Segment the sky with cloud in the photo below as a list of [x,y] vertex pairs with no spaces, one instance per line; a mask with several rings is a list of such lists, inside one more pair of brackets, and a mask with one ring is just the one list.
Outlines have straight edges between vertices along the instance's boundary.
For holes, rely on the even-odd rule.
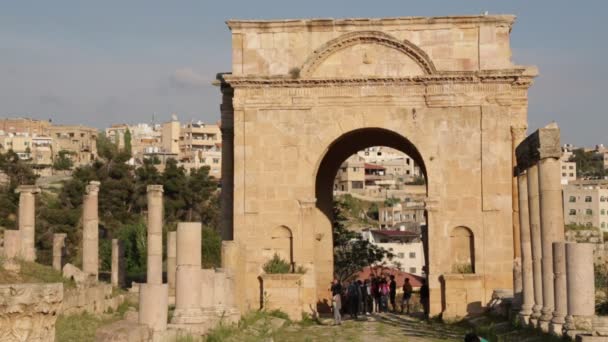
[[572,1],[558,0],[464,1],[442,0],[409,1],[403,0],[309,0],[305,1],[277,0],[208,1],[204,0],[113,0],[97,1],[65,0],[43,1],[3,1],[0,5],[0,117],[21,116],[52,120],[57,123],[82,124],[103,128],[113,123],[163,122],[175,111],[182,121],[199,120],[214,122],[219,119],[220,90],[211,85],[216,73],[230,70],[230,32],[224,22],[228,19],[271,19],[275,18],[429,16],[489,13],[494,14],[505,13],[518,15],[511,37],[514,61],[519,64],[538,65],[541,74],[530,91],[529,123],[532,130],[554,120],[562,127],[562,141],[579,145],[608,144],[608,113],[602,100],[606,92],[608,44],[605,15],[608,5],[605,0]]

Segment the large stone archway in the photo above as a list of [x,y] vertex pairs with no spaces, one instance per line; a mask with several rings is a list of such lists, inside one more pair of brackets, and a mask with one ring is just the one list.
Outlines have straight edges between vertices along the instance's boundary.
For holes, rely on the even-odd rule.
[[[523,139],[527,122],[527,92],[537,69],[512,65],[509,36],[514,16],[472,16],[460,17],[371,19],[328,19],[261,21],[228,21],[232,34],[232,73],[219,75],[222,91],[223,171],[222,190],[224,249],[223,266],[234,270],[236,282],[236,300],[243,310],[258,308],[261,302],[259,284],[263,265],[272,249],[271,232],[278,226],[291,227],[293,262],[308,269],[298,282],[298,298],[304,311],[328,300],[328,288],[332,273],[331,227],[326,208],[330,173],[350,153],[362,146],[386,145],[411,153],[424,168],[428,181],[426,206],[429,229],[429,283],[431,291],[431,315],[445,312],[455,302],[465,310],[486,305],[494,288],[513,288],[513,262],[519,255],[517,219],[516,185],[513,176],[514,148]],[[449,243],[456,227],[466,227],[470,232],[474,275],[454,277]]]

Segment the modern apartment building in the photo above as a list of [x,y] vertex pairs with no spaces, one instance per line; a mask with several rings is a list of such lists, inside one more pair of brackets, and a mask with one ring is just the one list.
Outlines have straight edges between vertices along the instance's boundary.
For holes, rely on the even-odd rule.
[[397,228],[401,225],[411,223],[415,223],[419,226],[425,224],[424,204],[413,202],[411,203],[397,203],[391,206],[383,206],[378,209],[380,228],[385,229]]
[[565,224],[575,224],[596,227],[608,232],[608,181],[604,180],[578,180],[570,183],[563,187],[563,196],[564,220]]
[[362,238],[373,244],[383,248],[391,252],[395,256],[391,259],[386,259],[381,261],[387,265],[397,266],[403,271],[420,276],[424,276],[424,267],[425,261],[423,244],[420,238],[420,233],[409,231],[404,229],[396,230],[375,230],[369,229],[361,232]]
[[58,126],[48,126],[48,134],[52,140],[52,148],[55,158],[62,151],[70,152],[68,155],[72,160],[75,166],[80,166],[89,164],[97,158],[97,142],[98,130],[94,128],[78,125],[58,125]]

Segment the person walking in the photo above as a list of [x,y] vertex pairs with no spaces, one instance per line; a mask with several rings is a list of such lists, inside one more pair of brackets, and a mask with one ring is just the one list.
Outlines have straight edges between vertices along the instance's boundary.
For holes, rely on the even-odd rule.
[[379,279],[375,276],[372,280],[372,287],[373,305],[374,309],[372,310],[376,313],[380,313],[380,301],[381,295],[380,297],[379,283]]
[[367,293],[365,306],[366,314],[369,315],[373,312],[373,297],[371,285],[371,280],[366,278],[365,282],[366,292]]
[[340,310],[341,310],[341,304],[342,286],[337,278],[335,278],[331,286],[332,300],[332,305],[334,316],[335,325],[341,325],[342,321]]
[[410,311],[409,302],[411,298],[413,290],[412,286],[410,282],[409,278],[406,277],[404,281],[403,290],[403,296],[401,306],[401,312],[403,315],[404,309],[405,307],[406,309],[406,314],[410,315]]
[[390,291],[389,296],[390,294],[390,300],[392,308],[392,311],[396,313],[397,312],[396,301],[396,289],[397,287],[394,275],[390,275],[389,289]]
[[429,318],[429,288],[426,279],[422,279],[422,285],[420,289],[420,302],[423,308],[424,314],[424,318],[427,319]]

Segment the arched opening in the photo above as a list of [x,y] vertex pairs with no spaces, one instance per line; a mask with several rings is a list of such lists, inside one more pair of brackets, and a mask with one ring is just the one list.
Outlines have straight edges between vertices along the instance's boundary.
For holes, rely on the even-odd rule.
[[475,262],[474,257],[475,253],[474,248],[474,236],[471,230],[466,227],[460,226],[453,229],[450,235],[450,260],[452,260],[452,273],[475,273]]
[[293,237],[291,229],[285,226],[278,226],[273,229],[271,233],[270,246],[273,255],[276,254],[283,260],[287,261],[291,266],[292,273],[294,271],[293,248]]
[[[359,200],[378,203],[378,219],[372,222],[359,233],[372,243],[391,251],[395,256],[388,265],[390,269],[425,277],[428,273],[428,247],[426,241],[427,219],[424,204],[428,191],[428,180],[426,166],[420,153],[413,143],[397,132],[381,128],[364,128],[351,131],[342,135],[329,146],[317,169],[315,186],[316,206],[323,216],[323,229],[327,235],[332,236],[332,223],[334,219],[334,199],[342,193],[350,193]],[[364,187],[369,186],[368,180],[372,178],[382,179],[383,174],[378,173],[380,162],[374,163],[365,158],[367,152],[374,154],[379,147],[394,151],[403,155],[416,167],[423,181],[413,188],[419,189],[417,207],[407,203],[404,193],[410,191],[404,187],[398,191],[380,190],[376,193],[362,192],[356,184],[339,184],[338,179],[341,173],[354,171],[358,166],[350,167],[352,160],[363,164],[365,171],[362,180]],[[325,269],[323,275],[317,274],[318,288],[329,283],[332,269],[335,272],[332,260],[323,259],[331,265],[331,270]],[[328,257],[328,249],[332,242],[327,242],[316,251],[318,260]],[[413,230],[410,223],[418,224]],[[418,245],[418,249],[412,248],[413,243]],[[383,165],[385,172],[389,166]],[[380,225],[381,213],[383,221]],[[414,258],[418,264],[414,266]]]

